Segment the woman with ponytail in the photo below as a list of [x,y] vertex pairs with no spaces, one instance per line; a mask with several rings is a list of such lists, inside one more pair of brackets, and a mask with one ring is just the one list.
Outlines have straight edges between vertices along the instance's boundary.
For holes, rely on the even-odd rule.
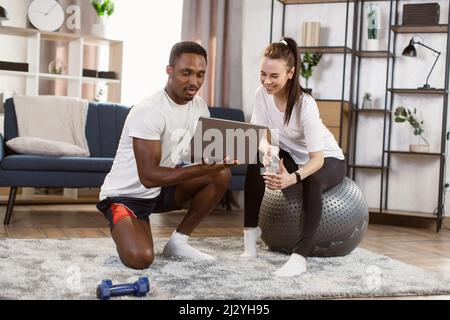
[[[266,49],[261,64],[260,74],[261,86],[256,90],[254,110],[251,121],[254,124],[265,126],[271,129],[271,140],[275,140],[280,147],[267,144],[260,149],[264,155],[261,163],[249,165],[247,173],[245,186],[244,253],[241,257],[256,257],[256,244],[261,235],[261,230],[258,226],[259,211],[266,187],[273,190],[282,190],[296,184],[302,184],[304,215],[303,229],[287,263],[275,272],[275,276],[296,276],[306,272],[306,259],[312,248],[312,242],[322,216],[322,193],[340,183],[346,175],[345,158],[334,137],[321,121],[316,101],[301,87],[299,80],[299,59],[296,42],[288,37],[279,42],[270,44]],[[277,159],[280,159],[277,171],[269,170]]]

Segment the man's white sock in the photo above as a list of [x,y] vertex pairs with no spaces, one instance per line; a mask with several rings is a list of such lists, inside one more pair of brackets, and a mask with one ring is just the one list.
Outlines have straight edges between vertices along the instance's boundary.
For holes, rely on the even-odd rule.
[[275,272],[274,273],[275,276],[284,277],[290,277],[297,276],[305,272],[306,272],[306,258],[301,255],[294,253],[293,253],[285,264]]
[[192,247],[187,243],[189,236],[174,231],[171,237],[165,246],[163,250],[163,255],[167,257],[178,257],[195,259],[200,260],[214,260],[215,258]]
[[257,242],[260,238],[262,233],[262,231],[260,227],[255,227],[257,228],[245,229],[244,230],[244,245],[245,249],[243,254],[241,254],[241,257],[250,258],[255,258],[257,255],[257,245],[256,247]]

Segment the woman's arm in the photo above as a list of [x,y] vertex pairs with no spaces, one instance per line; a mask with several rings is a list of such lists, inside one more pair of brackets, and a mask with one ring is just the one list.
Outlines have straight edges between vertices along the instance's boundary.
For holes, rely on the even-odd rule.
[[[306,179],[309,176],[315,173],[323,167],[324,161],[324,156],[323,151],[319,151],[321,152],[315,152],[309,153],[310,160],[301,168],[297,171],[300,175],[301,179],[302,180]],[[295,175],[293,172],[294,177],[295,179]]]

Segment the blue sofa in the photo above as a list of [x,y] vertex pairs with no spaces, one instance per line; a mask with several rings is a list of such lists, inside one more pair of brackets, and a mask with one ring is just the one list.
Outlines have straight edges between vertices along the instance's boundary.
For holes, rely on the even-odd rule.
[[[9,98],[5,104],[4,138],[0,133],[0,187],[11,187],[5,216],[4,224],[8,225],[11,220],[18,187],[50,188],[55,187],[76,188],[100,187],[103,183],[106,174],[110,171],[120,138],[124,123],[130,109],[125,106],[116,104],[96,103],[91,102],[89,106],[86,127],[86,135],[91,156],[86,158],[64,157],[51,157],[15,154],[7,148],[4,142],[14,138],[18,136],[17,120],[13,100]],[[235,109],[210,107],[212,117],[241,121],[245,121],[242,111]],[[229,190],[243,190],[246,169],[243,165],[232,169],[233,175],[230,185]]]

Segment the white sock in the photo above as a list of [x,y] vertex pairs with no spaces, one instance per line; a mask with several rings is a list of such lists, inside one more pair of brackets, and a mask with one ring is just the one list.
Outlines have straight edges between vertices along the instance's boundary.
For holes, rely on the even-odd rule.
[[189,236],[174,231],[171,237],[165,246],[163,250],[163,255],[167,257],[179,257],[195,259],[200,260],[214,260],[215,258],[192,247],[187,243]]
[[293,253],[285,264],[275,272],[274,273],[275,276],[284,277],[290,277],[297,276],[305,272],[306,272],[306,258],[298,254]]
[[260,239],[262,232],[261,228],[259,227],[255,227],[257,228],[245,229],[244,230],[244,248],[245,246],[244,253],[240,255],[242,256],[240,257],[251,258],[255,258],[257,255],[257,248],[256,244],[259,239]]

